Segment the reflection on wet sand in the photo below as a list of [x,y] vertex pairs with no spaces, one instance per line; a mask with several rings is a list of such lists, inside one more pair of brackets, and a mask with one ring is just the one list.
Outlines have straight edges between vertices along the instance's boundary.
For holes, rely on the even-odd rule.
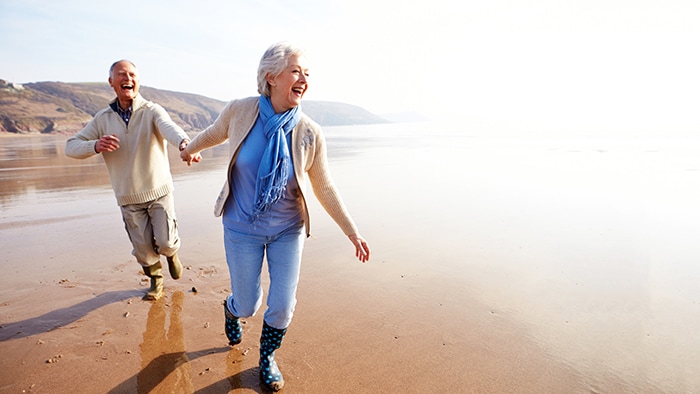
[[[258,368],[243,369],[244,359],[250,352],[258,349],[244,348],[238,346],[233,348],[225,347],[197,352],[187,352],[186,347],[181,315],[184,309],[184,292],[177,291],[172,294],[172,301],[170,306],[164,297],[152,303],[148,313],[147,324],[140,347],[142,369],[137,376],[137,393],[190,393],[195,392],[193,384],[191,361],[208,354],[228,351],[224,360],[225,364],[226,378],[196,392],[227,392],[232,389],[245,388],[261,392],[263,387],[259,379]],[[168,311],[170,311],[169,325],[166,324]]]
[[[66,136],[35,136],[9,137],[0,138],[0,199],[0,205],[10,204],[12,200],[17,199],[23,195],[37,193],[67,190],[79,190],[111,187],[102,156],[98,155],[82,160],[73,159],[66,156],[64,152]],[[180,160],[176,148],[169,146],[169,157],[171,170],[174,175],[192,172],[208,171],[222,166],[222,161],[228,157],[228,145],[225,144],[203,153],[204,160],[200,163],[189,167]]]
[[174,291],[169,303],[165,297],[151,303],[148,312],[146,327],[139,346],[141,361],[141,370],[133,377],[126,380],[108,392],[112,394],[131,392],[135,391],[140,394],[153,393],[191,393],[195,392],[191,362],[199,358],[229,351],[229,346],[205,349],[197,351],[186,351],[185,337],[186,333],[183,327],[183,319],[185,295],[183,291]]
[[[164,297],[153,303],[149,311],[146,329],[143,335],[143,341],[140,346],[142,365],[142,370],[138,373],[137,380],[138,393],[190,393],[194,391],[192,380],[192,373],[185,347],[183,330],[181,318],[184,296],[183,292],[178,291],[172,294],[172,305],[167,306]],[[166,309],[170,309],[170,324],[166,328]]]

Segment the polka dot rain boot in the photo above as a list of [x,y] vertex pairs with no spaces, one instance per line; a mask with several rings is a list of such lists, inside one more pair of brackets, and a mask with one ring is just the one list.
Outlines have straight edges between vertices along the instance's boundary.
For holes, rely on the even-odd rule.
[[288,329],[275,329],[264,322],[260,342],[260,356],[259,363],[261,379],[267,387],[269,389],[275,392],[281,390],[284,386],[284,380],[275,360],[274,353],[281,345],[282,340]]
[[231,346],[238,344],[242,341],[242,328],[240,323],[240,319],[234,315],[229,309],[227,305],[226,299],[223,304],[224,308],[225,320],[225,332]]

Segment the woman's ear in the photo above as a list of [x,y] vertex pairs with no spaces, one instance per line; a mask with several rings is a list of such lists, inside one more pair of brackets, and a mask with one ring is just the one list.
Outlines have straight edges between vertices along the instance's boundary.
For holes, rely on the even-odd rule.
[[276,84],[275,77],[268,74],[266,78],[269,85],[272,86],[276,86]]

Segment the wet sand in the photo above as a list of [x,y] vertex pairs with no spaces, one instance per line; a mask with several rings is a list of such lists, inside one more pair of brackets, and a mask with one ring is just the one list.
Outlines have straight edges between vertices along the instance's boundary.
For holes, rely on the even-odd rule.
[[[356,262],[349,242],[312,199],[312,237],[306,243],[296,315],[277,357],[287,383],[285,393],[455,392],[508,393],[576,392],[692,392],[700,389],[699,359],[700,295],[697,264],[700,216],[693,204],[700,195],[697,183],[700,164],[691,154],[665,156],[666,145],[564,142],[516,142],[437,136],[428,143],[409,131],[376,127],[328,129],[334,177],[356,221],[374,250],[370,263]],[[206,154],[206,165],[189,169],[174,161],[176,205],[186,271],[178,282],[165,276],[165,296],[154,303],[140,300],[149,284],[134,259],[100,160],[86,162],[62,158],[62,142],[28,142],[32,137],[2,137],[0,260],[3,278],[0,293],[0,392],[160,393],[263,392],[257,373],[258,342],[263,311],[245,321],[243,343],[227,347],[221,303],[228,293],[228,272],[223,256],[221,224],[211,211],[223,179],[225,149]]]

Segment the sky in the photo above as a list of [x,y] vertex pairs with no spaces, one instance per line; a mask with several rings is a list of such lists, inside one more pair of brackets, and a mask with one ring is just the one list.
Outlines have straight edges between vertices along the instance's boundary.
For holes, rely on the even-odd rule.
[[380,0],[216,1],[210,0],[86,1],[0,0],[0,79],[18,83],[45,81],[80,82],[106,81],[109,64],[127,57],[139,67],[142,85],[203,95],[224,101],[256,94],[256,70],[264,49],[279,41],[291,41],[308,50],[311,78],[305,99],[335,101],[357,105],[380,115],[414,111],[451,127],[528,133],[541,131],[595,135],[615,134],[700,136],[700,0],[462,0],[398,1]]

